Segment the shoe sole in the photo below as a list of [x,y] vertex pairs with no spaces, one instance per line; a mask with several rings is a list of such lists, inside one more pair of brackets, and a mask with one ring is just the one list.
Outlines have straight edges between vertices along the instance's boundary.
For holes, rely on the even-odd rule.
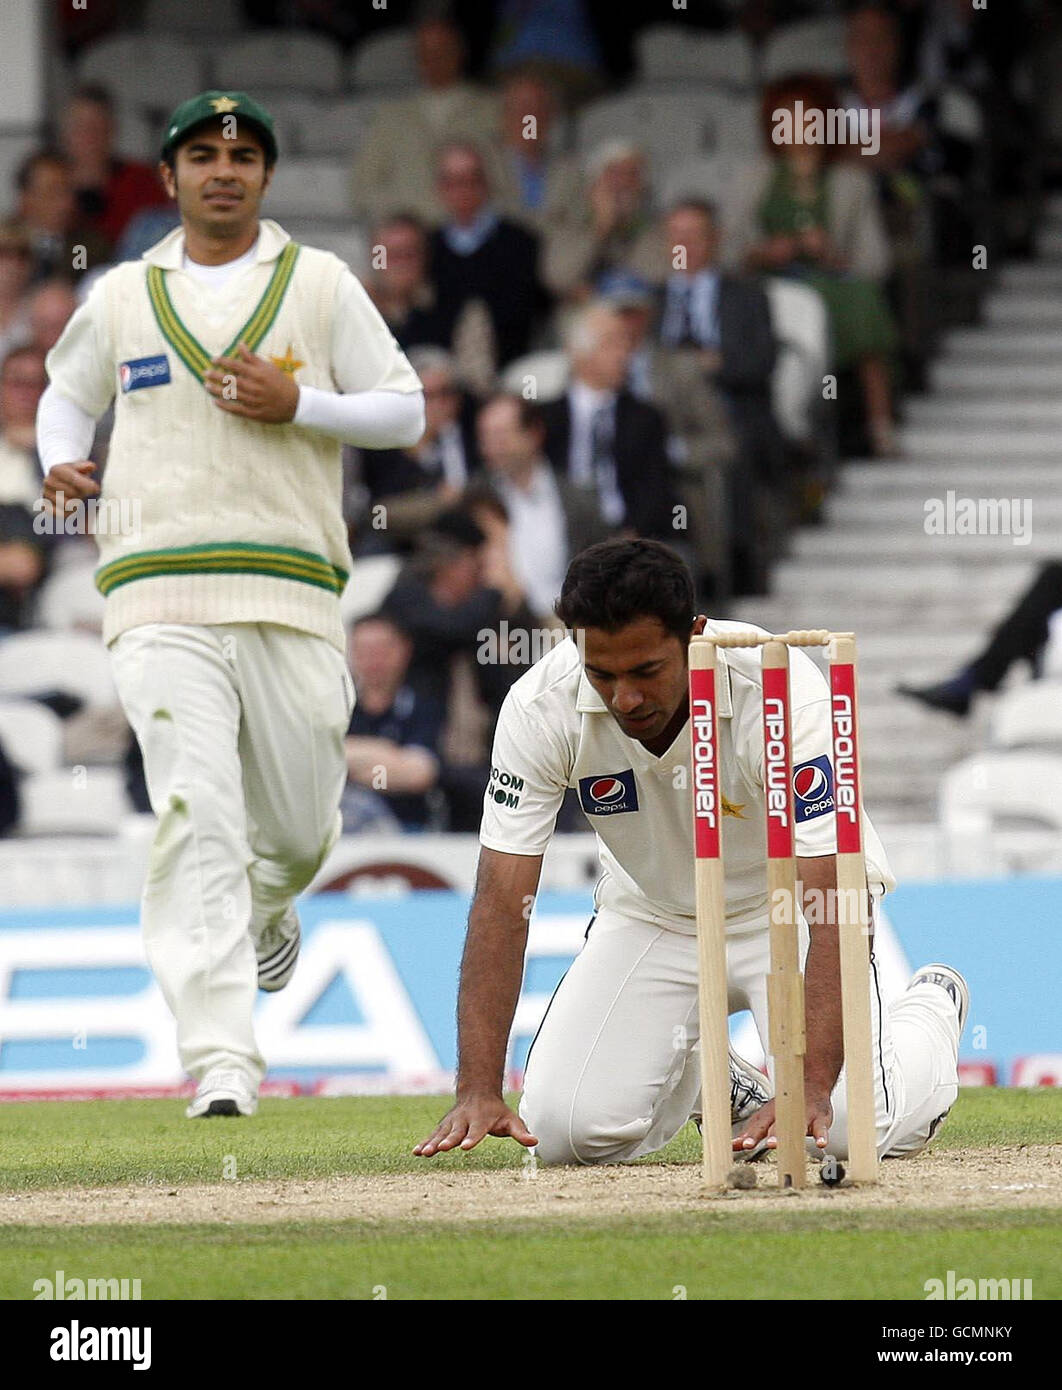
[[241,1118],[253,1116],[256,1112],[256,1106],[249,1110],[241,1109],[238,1101],[233,1095],[217,1095],[208,1103],[204,1109],[193,1112],[194,1100],[186,1111],[186,1118],[192,1119],[201,1118]]

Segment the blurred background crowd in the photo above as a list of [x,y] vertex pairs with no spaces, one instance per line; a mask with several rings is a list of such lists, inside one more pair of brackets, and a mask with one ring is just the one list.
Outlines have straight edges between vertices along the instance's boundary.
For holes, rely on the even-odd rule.
[[[91,817],[100,830],[147,802],[136,750],[110,692],[91,537],[41,535],[33,425],[48,353],[95,274],[146,249],[177,223],[154,169],[160,128],[172,105],[206,86],[248,90],[275,115],[281,158],[265,209],[299,240],[337,250],[355,269],[424,383],[428,429],[411,450],[346,452],[344,502],[356,568],[344,602],[358,702],[348,741],[347,828],[476,830],[494,720],[507,688],[539,653],[518,635],[551,628],[553,603],[570,556],[600,538],[625,533],[665,538],[690,561],[704,605],[719,617],[740,597],[766,595],[796,528],[816,525],[846,458],[896,458],[905,403],[923,391],[941,334],[976,321],[996,263],[1031,256],[1043,199],[1062,177],[1062,14],[1045,0],[1013,0],[976,12],[968,0],[912,0],[856,5],[727,0],[619,8],[590,0],[505,0],[495,5],[355,5],[338,0],[96,0],[85,11],[59,4],[51,60],[53,127],[9,164],[0,250],[0,688],[33,697],[0,725],[0,825],[32,834],[64,830],[70,802],[46,786],[51,764],[109,767]],[[778,113],[860,112],[874,146],[774,142]],[[106,465],[107,421],[93,456]]]

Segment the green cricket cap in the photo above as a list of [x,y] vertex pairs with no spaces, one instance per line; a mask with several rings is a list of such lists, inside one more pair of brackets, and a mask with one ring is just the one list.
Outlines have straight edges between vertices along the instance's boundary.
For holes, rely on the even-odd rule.
[[167,123],[161,151],[164,160],[194,128],[207,122],[231,115],[254,126],[263,141],[269,164],[276,161],[278,152],[273,119],[265,108],[244,92],[234,91],[209,90],[185,101],[176,108]]

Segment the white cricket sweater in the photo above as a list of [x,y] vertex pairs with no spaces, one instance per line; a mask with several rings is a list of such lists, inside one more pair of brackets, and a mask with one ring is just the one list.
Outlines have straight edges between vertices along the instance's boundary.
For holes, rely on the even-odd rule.
[[[219,410],[201,382],[213,356],[233,350],[240,339],[309,386],[321,389],[417,391],[421,385],[363,290],[343,263],[329,252],[295,245],[276,223],[262,220],[255,263],[220,287],[203,284],[182,269],[184,232],[172,232],[140,261],[119,265],[101,277],[47,359],[52,385],[87,412],[98,416],[114,396],[115,421],[101,495],[138,521],[132,535],[96,531],[101,563],[95,581],[105,597],[104,641],[147,621],[201,624],[272,622],[314,633],[344,649],[339,601],[351,564],[341,506],[341,446],[336,438],[296,424],[262,424]],[[359,330],[358,379],[338,379],[332,353],[338,304]]]

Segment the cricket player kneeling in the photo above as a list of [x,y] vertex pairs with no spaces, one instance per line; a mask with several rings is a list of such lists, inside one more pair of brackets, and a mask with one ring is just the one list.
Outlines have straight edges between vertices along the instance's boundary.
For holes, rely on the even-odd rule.
[[[481,857],[461,972],[457,1103],[414,1152],[424,1156],[477,1143],[488,1134],[513,1137],[547,1163],[629,1162],[663,1147],[699,1109],[698,1006],[687,650],[691,636],[749,627],[696,616],[691,578],[679,556],[656,541],[614,540],[592,547],[572,560],[557,608],[569,636],[511,687],[498,721],[481,829]],[[814,1153],[847,1154],[837,931],[808,905],[836,885],[829,690],[823,676],[805,652],[793,650],[791,669],[795,829],[806,996],[805,1075],[808,1147]],[[719,770],[723,801],[729,1011],[750,1010],[766,1050],[769,953],[760,657],[757,649],[719,649]],[[969,1000],[964,980],[947,966],[926,967],[888,1009],[881,1008],[874,953],[870,957],[877,1149],[880,1156],[906,1156],[922,1149],[957,1096],[957,1050]],[[522,976],[528,914],[565,789],[574,788],[598,841],[602,871],[584,947],[558,987],[530,1050],[519,1114],[506,1107],[501,1093],[505,1053]],[[733,1147],[745,1157],[774,1142],[774,1106],[770,1081],[731,1052]],[[877,897],[894,885],[880,841],[868,819],[865,826],[868,885]]]
[[[343,441],[369,447],[411,446],[424,430],[420,383],[354,274],[332,253],[297,245],[276,223],[258,216],[278,155],[269,113],[243,92],[209,91],[189,99],[174,111],[163,138],[160,175],[180,211],[182,225],[143,255],[103,273],[46,360],[51,381],[37,414],[46,499],[57,512],[99,496],[99,517],[132,517],[127,533],[96,521],[105,630],[119,696],[141,748],[152,807],[159,819],[141,908],[146,954],[176,1020],[180,1061],[199,1085],[188,1117],[252,1115],[265,1066],[251,1024],[257,991],[283,988],[295,967],[301,938],[293,898],[307,886],[335,840],[345,777],[344,738],[355,702],[338,602],[352,564],[341,506]],[[115,422],[102,489],[87,458],[96,422],[114,400]]]

